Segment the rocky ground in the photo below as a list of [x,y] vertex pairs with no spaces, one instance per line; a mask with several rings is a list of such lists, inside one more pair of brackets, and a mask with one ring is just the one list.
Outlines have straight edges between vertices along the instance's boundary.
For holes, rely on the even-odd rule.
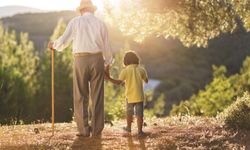
[[196,117],[191,117],[186,116],[182,117],[176,117],[157,119],[146,119],[144,130],[146,133],[145,137],[138,137],[136,131],[136,126],[133,126],[133,130],[132,134],[127,134],[123,132],[121,128],[125,125],[125,121],[116,121],[111,124],[106,124],[102,136],[98,138],[79,138],[76,136],[76,127],[75,123],[61,123],[55,125],[55,133],[52,137],[51,124],[37,124],[29,125],[7,126],[0,126],[0,149],[3,150],[41,150],[54,149],[99,150],[110,150],[114,149],[123,150],[147,150],[145,149],[154,150],[176,150],[174,149],[187,150],[196,149],[203,150],[207,149],[222,150],[233,150],[231,149],[239,150],[250,149],[250,131],[239,131],[226,128],[220,122],[214,118]]

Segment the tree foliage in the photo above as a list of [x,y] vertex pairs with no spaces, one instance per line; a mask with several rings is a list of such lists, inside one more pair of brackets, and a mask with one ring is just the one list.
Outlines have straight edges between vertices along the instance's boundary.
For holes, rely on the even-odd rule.
[[250,129],[250,119],[249,121],[250,115],[250,96],[248,92],[245,92],[243,96],[242,97],[238,97],[236,101],[222,112],[223,113],[219,114],[218,118],[220,118],[225,124],[226,125],[233,128],[240,129]]
[[33,43],[28,40],[28,35],[25,33],[21,33],[20,36],[16,37],[16,33],[14,31],[10,32],[4,29],[2,25],[0,25],[0,86],[0,123],[6,123],[8,124],[13,122],[20,123],[21,119],[29,119],[31,113],[30,109],[32,104],[33,104],[32,97],[37,89],[36,86],[36,79],[35,77],[39,60],[35,53],[34,55]]
[[226,74],[226,68],[223,66],[218,68],[214,66],[214,78],[212,82],[206,86],[204,90],[200,90],[197,95],[193,95],[190,99],[182,102],[177,106],[174,106],[171,112],[172,115],[181,114],[199,115],[210,116],[215,116],[226,108],[236,100],[236,97],[243,95],[244,92],[250,90],[250,73],[249,75],[250,69],[250,58],[248,57],[247,57],[243,64],[240,74],[236,74],[229,77],[226,77],[225,72]]
[[[73,60],[71,45],[62,52],[55,52],[55,94],[56,92],[55,99],[55,113],[56,117],[55,118],[57,122],[67,121],[71,121],[73,112],[72,109],[73,89],[72,76],[73,68],[72,70]],[[51,115],[51,51],[47,49],[42,53],[40,66],[40,70],[38,74],[38,79],[40,87],[36,94],[37,94],[37,101],[36,105],[37,109],[44,108],[43,110],[37,113],[34,119],[45,120],[49,120]],[[55,40],[62,35],[67,25],[61,19],[57,25],[51,37],[51,40]]]
[[130,0],[121,0],[119,5],[115,6],[108,0],[106,0],[106,14],[112,18],[111,21],[116,26],[126,35],[133,36],[134,40],[139,42],[143,41],[145,38],[153,36],[162,36],[166,38],[170,36],[179,39],[185,46],[189,47],[195,45],[199,47],[205,47],[208,45],[208,41],[218,36],[222,33],[231,33],[235,31],[238,24],[239,23],[238,18],[243,22],[246,29],[250,30],[250,19],[249,15],[250,7],[250,0],[175,0],[140,0],[136,1]]

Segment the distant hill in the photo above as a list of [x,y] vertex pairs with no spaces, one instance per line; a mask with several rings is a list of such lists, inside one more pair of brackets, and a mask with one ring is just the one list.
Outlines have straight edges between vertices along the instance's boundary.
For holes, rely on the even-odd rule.
[[[185,48],[179,40],[171,38],[167,40],[161,37],[159,38],[152,37],[147,39],[141,44],[136,43],[128,38],[123,37],[121,33],[116,29],[109,27],[112,44],[114,50],[119,50],[124,45],[124,41],[128,41],[132,50],[136,50],[139,53],[143,63],[148,71],[149,77],[155,79],[160,80],[161,84],[157,88],[155,94],[156,98],[160,93],[164,93],[166,97],[166,115],[171,108],[172,104],[178,103],[182,100],[187,99],[193,94],[197,93],[197,91],[204,88],[204,86],[212,80],[212,65],[225,65],[228,70],[228,75],[239,72],[242,63],[245,58],[250,55],[250,34],[240,28],[234,34],[224,34],[217,38],[210,41],[208,48],[199,48],[193,47],[189,48]],[[7,17],[2,19],[3,24],[7,28],[16,30],[18,32],[28,32],[32,41],[33,41],[37,50],[44,50],[51,35],[59,19],[62,18],[67,22],[77,14],[71,11],[64,11],[62,12],[54,12],[30,14],[19,14],[12,17]]]
[[[55,28],[57,24],[60,19],[63,19],[65,23],[68,23],[73,17],[77,16],[76,12],[72,11],[59,11],[61,12],[32,13],[22,14],[18,14],[11,17],[6,17],[1,19],[3,23],[6,28],[13,29],[18,33],[22,32],[26,32],[30,34],[30,39],[34,42],[35,46],[36,49],[40,50],[44,50],[44,48],[48,45],[46,45]],[[120,32],[115,29],[112,29],[111,33],[112,38],[115,39],[115,43],[113,43],[114,49],[116,49],[120,50],[120,47],[123,46],[124,39],[120,39],[123,38]],[[102,18],[102,16],[98,15],[99,18]]]
[[39,9],[29,7],[14,5],[10,5],[12,6],[6,6],[0,7],[0,18],[5,17],[12,16],[16,14],[29,13],[45,12]]
[[43,50],[45,46],[53,32],[53,31],[57,24],[59,19],[63,19],[66,23],[67,22],[76,15],[74,12],[68,11],[64,11],[60,12],[55,12],[39,13],[31,14],[33,13],[22,14],[18,14],[11,17],[6,17],[1,19],[5,27],[11,29],[9,30],[14,29],[17,33],[24,32],[25,32],[29,33],[30,37],[30,39],[34,42],[36,49]]

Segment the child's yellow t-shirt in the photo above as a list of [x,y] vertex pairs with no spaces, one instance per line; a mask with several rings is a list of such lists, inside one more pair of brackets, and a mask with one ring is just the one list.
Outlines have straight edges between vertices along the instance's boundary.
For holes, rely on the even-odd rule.
[[128,101],[128,103],[134,103],[143,102],[144,100],[143,82],[144,81],[148,79],[146,71],[142,66],[131,64],[133,65],[129,65],[124,69],[122,70],[119,76],[119,80],[121,80],[125,81],[125,94]]

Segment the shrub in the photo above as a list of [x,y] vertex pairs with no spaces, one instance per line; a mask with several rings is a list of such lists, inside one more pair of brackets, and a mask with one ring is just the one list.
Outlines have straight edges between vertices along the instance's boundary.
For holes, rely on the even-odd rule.
[[214,73],[213,75],[214,77],[211,83],[206,86],[204,90],[200,90],[197,94],[192,96],[189,100],[183,101],[178,105],[179,106],[174,105],[171,111],[171,115],[177,115],[181,114],[186,115],[186,114],[190,115],[205,116],[216,116],[219,111],[219,113],[221,112],[228,106],[232,103],[235,97],[241,93],[241,88],[237,88],[243,86],[237,82],[239,82],[239,80],[240,76],[238,74],[230,76],[231,77],[226,77],[226,68],[223,66],[219,67],[219,68],[214,66],[213,69],[214,69]]
[[245,92],[243,96],[236,99],[238,100],[232,104],[219,115],[219,118],[222,119],[225,124],[226,125],[233,128],[242,129],[250,129],[250,96],[248,92]]
[[213,66],[214,73],[213,74],[213,78],[212,82],[207,85],[204,90],[200,90],[197,94],[192,96],[189,100],[182,101],[179,105],[174,105],[171,111],[171,115],[184,115],[189,114],[187,115],[206,116],[215,116],[222,112],[235,101],[236,97],[243,95],[245,91],[250,91],[250,57],[247,57],[243,63],[240,73],[235,74],[228,77],[226,76],[227,72],[225,66],[217,67]]

